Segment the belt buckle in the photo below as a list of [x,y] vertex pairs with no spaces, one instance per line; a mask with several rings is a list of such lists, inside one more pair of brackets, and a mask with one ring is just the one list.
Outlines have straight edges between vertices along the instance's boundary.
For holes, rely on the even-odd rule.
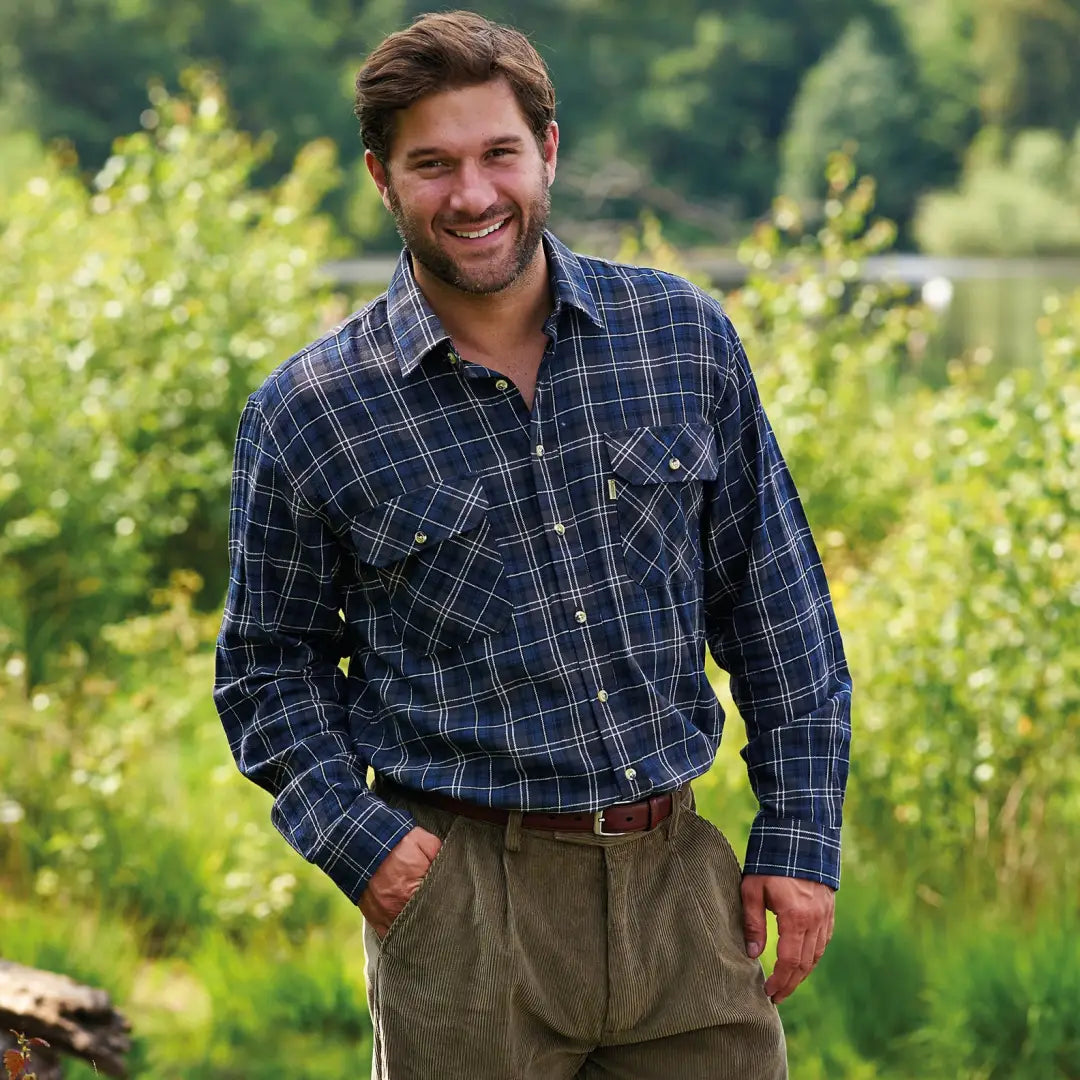
[[603,817],[606,807],[593,812],[593,833],[598,836],[605,836],[609,837],[626,835],[626,832],[614,831],[605,831],[604,826]]

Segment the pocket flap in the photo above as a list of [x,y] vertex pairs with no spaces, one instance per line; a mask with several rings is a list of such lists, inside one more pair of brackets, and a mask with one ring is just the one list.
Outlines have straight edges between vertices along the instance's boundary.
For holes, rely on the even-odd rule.
[[376,506],[364,514],[353,519],[350,528],[353,545],[360,560],[368,565],[381,568],[413,554],[418,554],[444,540],[477,527],[483,522],[489,505],[480,476],[469,476],[459,480],[438,482],[409,492]]
[[633,484],[677,483],[689,480],[713,480],[717,477],[719,460],[715,437],[711,427],[703,422],[643,428],[619,433],[608,433],[606,437],[612,468],[616,475]]

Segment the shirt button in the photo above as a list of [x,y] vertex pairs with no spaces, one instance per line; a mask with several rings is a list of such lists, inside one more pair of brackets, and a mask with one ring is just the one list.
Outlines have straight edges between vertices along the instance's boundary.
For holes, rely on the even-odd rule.
[[542,456],[544,452],[544,448],[543,445],[537,445],[535,448],[535,455],[538,457]]
[[597,700],[602,703],[607,702],[609,696],[606,691],[601,689],[597,695]]
[[636,769],[632,767],[628,767],[624,773],[625,777],[630,780],[634,780],[637,775]]
[[427,535],[422,531],[416,533],[414,539],[417,544],[424,544],[427,540]]
[[495,383],[496,389],[500,391],[504,391],[508,389],[509,385],[508,380],[499,378]]
[[668,463],[669,470],[676,471],[681,468],[681,461],[677,458],[671,458]]
[[565,533],[565,526],[561,523],[557,523],[553,526],[555,533],[561,536]]
[[574,617],[579,624],[584,624],[587,620],[587,616],[584,610],[577,610]]
[[457,365],[460,361],[460,359],[456,353],[451,352],[448,358],[448,362],[452,365]]

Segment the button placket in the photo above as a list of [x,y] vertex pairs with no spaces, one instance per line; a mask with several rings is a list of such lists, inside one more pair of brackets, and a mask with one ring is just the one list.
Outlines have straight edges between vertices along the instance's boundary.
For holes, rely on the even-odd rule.
[[[547,425],[542,422],[545,416],[538,389],[538,398],[535,404],[530,428],[533,474],[541,511],[552,534],[564,542],[551,542],[552,562],[560,586],[574,597],[571,601],[572,626],[587,632],[581,635],[573,635],[574,647],[581,663],[580,672],[583,679],[596,680],[596,657],[592,655],[587,629],[588,614],[580,599],[573,595],[579,591],[574,564],[574,546],[562,539],[567,536],[567,512],[572,507],[560,506],[555,492],[561,490],[558,473],[561,463],[557,441],[557,424]],[[593,693],[601,704],[607,699],[607,691],[594,689]]]

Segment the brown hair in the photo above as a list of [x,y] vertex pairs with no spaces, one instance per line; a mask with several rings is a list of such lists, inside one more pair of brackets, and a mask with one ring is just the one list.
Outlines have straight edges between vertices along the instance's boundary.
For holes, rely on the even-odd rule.
[[555,93],[547,68],[532,44],[519,30],[493,23],[472,11],[420,15],[410,27],[390,35],[373,51],[356,77],[356,111],[363,143],[383,165],[387,164],[396,115],[430,93],[479,85],[501,77],[507,81],[538,144],[542,144],[555,113]]

